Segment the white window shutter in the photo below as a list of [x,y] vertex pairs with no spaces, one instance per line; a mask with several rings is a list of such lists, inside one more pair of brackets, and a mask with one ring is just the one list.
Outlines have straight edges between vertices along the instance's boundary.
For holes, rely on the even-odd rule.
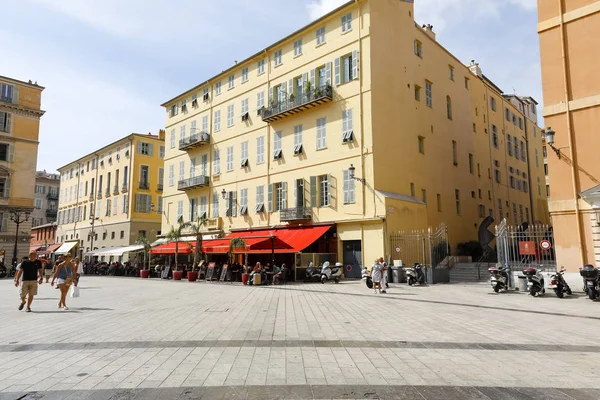
[[268,199],[267,210],[268,212],[272,212],[273,210],[273,184],[269,184],[268,187]]
[[[332,64],[331,62],[327,62],[325,67],[326,71],[325,72],[326,80],[326,84],[331,85],[332,79],[331,80],[332,70]],[[321,81],[320,84],[322,85]]]
[[334,70],[335,76],[335,85],[338,86],[340,85],[341,74],[340,67],[340,60],[341,59],[337,58],[335,60],[335,66]]
[[346,112],[347,120],[347,130],[349,131],[353,131],[353,111],[352,109],[348,109]]
[[11,114],[7,113],[6,114],[6,129],[8,133],[11,133]]
[[348,204],[349,202],[349,189],[348,174],[348,170],[344,170],[343,173],[343,184],[344,200],[344,204]]
[[287,182],[282,182],[282,197],[283,197],[280,203],[283,209],[287,208]]
[[149,142],[148,147],[149,156],[153,156],[154,154],[154,144],[150,143]]
[[330,207],[331,205],[331,174],[327,174],[327,203]]
[[230,216],[229,209],[230,211],[230,193],[227,193],[225,200],[225,204],[226,214],[225,214],[226,216]]
[[[306,87],[307,82],[310,82],[309,79],[309,75],[308,73],[304,73],[303,76],[302,86],[303,90],[304,91]],[[313,85],[311,81],[311,89],[313,88]]]
[[151,211],[152,197],[151,195],[146,195],[146,212],[150,212]]
[[8,155],[8,161],[12,163],[14,160],[14,149],[15,145],[13,144],[9,144],[8,147],[9,154]]
[[316,85],[316,73],[315,69],[312,69],[310,72],[310,86],[312,90],[314,90]]
[[4,191],[4,197],[6,197],[6,198],[10,197],[11,179],[12,178],[7,178],[5,182]]
[[293,199],[292,208],[296,207],[297,206],[298,192],[298,180],[295,180],[294,183],[294,188]]
[[233,191],[235,192],[232,192],[232,198],[231,213],[233,217],[237,216],[237,191]]
[[281,101],[285,101],[287,96],[288,96],[287,87],[287,83],[284,81],[281,85],[281,89],[280,96],[283,97],[277,100]]
[[358,65],[359,61],[358,58],[359,52],[356,50],[352,52],[352,75],[354,80],[358,79]]
[[140,194],[136,194],[135,209],[136,212],[140,212]]
[[137,143],[137,153],[140,154],[142,153],[142,143],[141,141]]

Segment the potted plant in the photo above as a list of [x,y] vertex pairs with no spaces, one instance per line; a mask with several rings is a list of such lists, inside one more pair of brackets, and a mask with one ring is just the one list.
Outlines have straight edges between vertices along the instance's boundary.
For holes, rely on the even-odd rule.
[[150,269],[150,257],[149,252],[151,248],[151,244],[147,237],[143,236],[139,236],[135,243],[143,246],[144,256],[143,268],[140,271],[140,278],[149,278]]
[[305,84],[305,92],[307,96],[308,97],[310,98],[311,83],[310,81],[306,81]]
[[177,227],[171,226],[171,230],[167,233],[166,237],[169,242],[175,242],[175,255],[173,275],[173,280],[181,280],[184,271],[179,271],[178,266],[178,261],[179,241],[181,240],[183,227],[183,223],[180,221]]
[[202,252],[202,231],[207,223],[207,219],[203,217],[198,216],[196,220],[188,222],[183,225],[185,228],[189,228],[196,238],[193,266],[192,267],[192,271],[189,271],[187,275],[188,281],[192,282],[197,280],[199,272],[194,270],[199,267],[200,256]]

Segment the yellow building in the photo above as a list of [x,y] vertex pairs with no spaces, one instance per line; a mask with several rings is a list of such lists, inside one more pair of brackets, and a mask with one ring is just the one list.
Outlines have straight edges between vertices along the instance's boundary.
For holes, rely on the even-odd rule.
[[[160,233],[164,147],[164,132],[160,131],[159,136],[148,134],[132,134],[95,151],[58,169],[61,175],[59,197],[58,226],[56,236],[57,243],[66,243],[57,253],[71,252],[80,256],[97,256],[102,260],[122,260],[127,255],[117,249],[132,245],[143,235],[153,242]],[[105,257],[101,252],[112,251]]]
[[515,222],[548,220],[535,182],[538,176],[543,177],[543,163],[532,164],[533,154],[541,151],[541,138],[534,114],[525,114],[522,107],[536,107],[532,99],[507,96],[482,74],[478,64],[464,65],[437,42],[431,27],[415,25],[412,1],[358,1],[350,2],[217,75],[164,103],[167,112],[163,232],[182,218],[187,221],[201,214],[209,218],[209,229],[219,232],[249,231],[286,227],[332,225],[331,229],[313,245],[302,242],[313,252],[334,252],[343,263],[370,264],[375,257],[392,255],[387,237],[390,232],[448,224],[450,244],[477,238],[478,223],[489,214]]
[[[31,212],[34,208],[34,191],[37,160],[40,119],[45,113],[41,109],[41,94],[44,88],[30,81],[27,83],[0,75],[0,248],[5,254],[4,262],[8,265],[15,257],[19,258],[27,255],[29,248],[30,231],[32,226]],[[18,226],[17,250],[15,255],[14,249],[17,226],[16,221],[22,221]]]
[[554,229],[557,264],[575,272],[584,264],[600,265],[600,164],[597,160],[596,150],[600,144],[597,128],[600,120],[600,80],[597,73],[597,66],[600,61],[600,1],[595,0],[538,1],[538,27],[540,46],[544,103],[543,115],[547,129],[554,133],[548,137],[547,149],[549,178],[549,207]]

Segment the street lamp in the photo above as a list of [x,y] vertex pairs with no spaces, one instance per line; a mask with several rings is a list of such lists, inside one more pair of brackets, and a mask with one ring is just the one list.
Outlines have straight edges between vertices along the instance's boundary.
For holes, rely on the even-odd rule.
[[270,236],[272,250],[272,268],[274,268],[275,264],[274,252],[275,246],[275,239],[274,232],[272,231],[269,232]]
[[18,261],[17,254],[18,248],[17,250],[18,245],[19,229],[20,224],[28,221],[30,216],[30,211],[12,210],[9,212],[11,213],[10,218],[16,225],[16,229],[14,245],[12,262],[14,267],[16,267]]
[[224,188],[221,192],[222,197],[225,201],[227,193],[225,189]]
[[555,153],[558,157],[559,158],[561,157],[561,153],[559,148],[554,147],[555,134],[555,130],[554,132],[551,127],[549,127],[545,130],[544,135],[545,133],[546,142],[549,146]]
[[366,179],[365,178],[361,178],[355,177],[355,172],[356,168],[351,164],[348,170],[350,179],[353,179],[358,181],[364,184],[366,183]]

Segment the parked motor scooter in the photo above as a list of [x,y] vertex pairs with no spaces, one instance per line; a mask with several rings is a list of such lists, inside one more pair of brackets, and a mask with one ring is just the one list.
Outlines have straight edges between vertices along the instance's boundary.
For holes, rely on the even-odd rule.
[[580,274],[583,278],[584,290],[590,299],[594,300],[600,296],[600,271],[592,265],[587,264],[583,266],[580,270]]
[[306,270],[305,275],[305,282],[315,282],[320,280],[321,278],[321,269],[319,268],[314,268],[313,264],[314,263],[310,262]]
[[523,274],[527,277],[528,281],[528,290],[530,295],[536,297],[541,294],[545,294],[544,278],[540,270],[532,267],[528,267],[523,269]]
[[415,285],[416,284],[421,285],[425,285],[425,276],[422,265],[416,262],[411,268],[405,268],[407,282],[409,286]]
[[370,289],[374,288],[373,287],[373,283],[372,278],[370,273],[366,267],[363,267],[362,272],[362,280],[365,281],[366,286]]
[[334,280],[335,284],[339,283],[340,278],[342,275],[342,271],[343,265],[340,263],[336,263],[335,267],[331,268],[329,262],[325,262],[321,271],[321,283],[325,284],[324,283],[329,280]]
[[488,270],[490,274],[490,283],[495,293],[499,293],[501,291],[506,291],[509,286],[509,281],[508,268],[506,267],[496,268],[498,267],[490,267]]
[[564,278],[563,275],[565,271],[564,267],[561,267],[561,270],[556,272],[556,273],[551,275],[550,280],[549,288],[553,289],[555,293],[558,298],[563,298],[565,293],[568,295],[572,295],[572,292],[568,284]]

